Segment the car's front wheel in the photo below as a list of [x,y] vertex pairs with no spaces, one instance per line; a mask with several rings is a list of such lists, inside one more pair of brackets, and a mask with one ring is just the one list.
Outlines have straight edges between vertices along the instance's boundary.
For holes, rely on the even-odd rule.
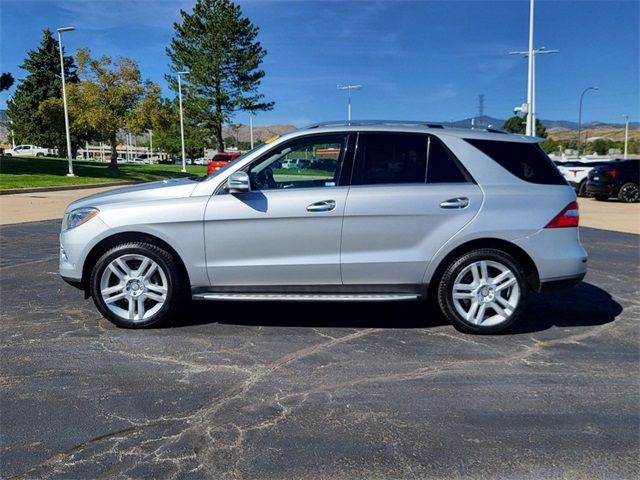
[[449,264],[440,281],[438,291],[438,301],[441,309],[447,318],[460,330],[472,333],[494,333],[505,329],[516,321],[524,309],[527,286],[524,272],[516,260],[504,252],[494,249],[478,249],[459,256]]
[[91,295],[99,311],[110,321],[119,327],[137,328],[149,326],[163,321],[169,318],[182,298],[185,286],[175,259],[171,254],[155,245],[141,242],[133,242],[116,246],[106,252],[98,261],[93,269],[90,280]]
[[632,182],[628,182],[621,186],[619,191],[618,198],[621,201],[627,203],[633,203],[638,201],[640,196],[639,189],[638,185]]

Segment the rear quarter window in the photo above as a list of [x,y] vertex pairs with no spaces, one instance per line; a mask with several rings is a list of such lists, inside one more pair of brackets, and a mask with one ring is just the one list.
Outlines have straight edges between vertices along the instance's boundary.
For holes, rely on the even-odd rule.
[[470,144],[492,159],[501,166],[520,179],[529,183],[553,185],[566,185],[566,181],[553,163],[537,143],[529,143],[474,139],[464,139]]

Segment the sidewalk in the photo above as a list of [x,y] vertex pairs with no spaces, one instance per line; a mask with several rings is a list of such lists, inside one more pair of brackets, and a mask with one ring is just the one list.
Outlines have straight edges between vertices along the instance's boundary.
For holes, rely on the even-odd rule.
[[[0,224],[12,224],[54,219],[61,219],[67,205],[76,199],[119,187],[115,186],[75,190],[0,195]],[[581,215],[580,222],[581,226],[629,233],[640,234],[640,203],[625,204],[614,201],[601,202],[587,198],[580,198],[579,202]]]
[[5,224],[13,224],[55,219],[61,219],[68,204],[77,199],[98,193],[118,188],[118,186],[69,190],[40,192],[0,195],[0,225]]

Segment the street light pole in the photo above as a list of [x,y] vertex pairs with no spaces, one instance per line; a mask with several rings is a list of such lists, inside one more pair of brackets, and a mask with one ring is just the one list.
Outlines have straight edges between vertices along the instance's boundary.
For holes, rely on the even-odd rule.
[[354,90],[362,88],[362,85],[343,84],[339,84],[338,86],[337,84],[337,89],[343,90],[347,90],[348,92],[348,124],[352,123],[351,122],[351,90]]
[[529,37],[528,60],[528,75],[527,98],[527,102],[528,106],[526,120],[526,136],[535,136],[535,125],[533,122],[533,91],[534,87],[533,83],[534,53],[534,0],[530,0]]
[[182,172],[186,172],[185,146],[184,135],[183,112],[182,103],[181,80],[181,76],[190,73],[187,71],[176,72],[178,77],[179,99],[180,123],[181,136],[182,158]]
[[253,114],[251,112],[249,113],[250,117],[250,149],[253,150],[254,146],[253,128],[253,124],[252,119]]
[[74,177],[72,159],[71,143],[67,101],[66,94],[66,86],[64,64],[62,40],[61,36],[62,32],[74,31],[74,27],[68,26],[70,27],[62,27],[57,29],[58,34],[60,59],[61,67],[62,89],[64,112],[66,136],[68,163],[68,171],[67,176]]
[[622,115],[625,119],[625,130],[624,151],[624,159],[626,160],[628,156],[628,137],[629,119],[629,115]]
[[[527,103],[526,113],[527,125],[525,135],[536,136],[536,98],[535,75],[536,56],[542,54],[560,53],[556,49],[549,50],[545,47],[541,47],[533,50],[531,57],[534,61],[530,62],[530,76],[532,88],[531,87],[530,98]],[[513,52],[509,52],[510,55],[520,55],[526,58],[530,58],[530,51],[515,51]],[[528,122],[530,118],[532,122]]]
[[577,154],[580,158],[581,148],[581,134],[582,114],[582,110],[583,100],[584,96],[587,91],[592,90],[596,91],[600,88],[593,86],[585,88],[580,97],[579,108],[579,114],[578,131]]

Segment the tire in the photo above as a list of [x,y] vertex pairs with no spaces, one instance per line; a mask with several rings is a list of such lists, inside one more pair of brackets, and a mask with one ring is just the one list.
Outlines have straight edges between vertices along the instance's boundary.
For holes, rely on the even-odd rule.
[[164,250],[152,244],[140,242],[133,242],[115,246],[102,255],[93,268],[90,278],[90,291],[96,307],[104,317],[119,327],[130,328],[140,328],[164,322],[173,314],[177,306],[187,299],[188,286],[174,257]]
[[44,157],[44,154],[42,153],[38,153],[37,152],[36,157]]
[[628,203],[633,203],[638,201],[640,196],[639,192],[638,185],[632,182],[628,182],[622,185],[618,193],[618,198],[621,202]]
[[594,195],[594,198],[598,201],[607,201],[609,197],[608,195]]
[[3,155],[7,157],[12,157],[12,154],[8,153],[4,153]]
[[586,189],[587,180],[585,179],[579,184],[577,194],[578,197],[587,197],[588,195]]
[[[438,285],[438,303],[443,313],[457,329],[467,333],[490,334],[504,330],[516,322],[524,310],[526,301],[527,285],[522,268],[514,258],[499,250],[486,248],[471,251],[454,259],[445,270]],[[503,278],[496,283],[491,282],[499,277]]]

